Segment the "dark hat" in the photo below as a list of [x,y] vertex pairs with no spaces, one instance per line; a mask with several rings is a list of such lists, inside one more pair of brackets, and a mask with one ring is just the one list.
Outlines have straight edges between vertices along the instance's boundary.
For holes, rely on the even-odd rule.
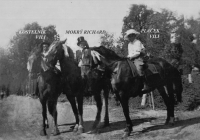
[[78,45],[79,47],[80,43],[85,42],[86,42],[86,41],[83,36],[79,36],[81,37],[78,37],[77,41],[78,40],[77,46]]
[[46,41],[44,43],[43,41],[40,45],[42,48],[43,45],[47,45],[50,46],[50,43]]

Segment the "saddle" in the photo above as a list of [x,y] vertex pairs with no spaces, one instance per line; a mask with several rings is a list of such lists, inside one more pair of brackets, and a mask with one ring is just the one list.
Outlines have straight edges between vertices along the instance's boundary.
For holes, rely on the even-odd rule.
[[[144,67],[144,71],[145,77],[147,77],[155,74],[159,74],[157,66],[154,64],[146,64]],[[127,59],[127,61],[131,69],[133,77],[136,77],[140,75],[138,73],[135,65],[131,60]]]

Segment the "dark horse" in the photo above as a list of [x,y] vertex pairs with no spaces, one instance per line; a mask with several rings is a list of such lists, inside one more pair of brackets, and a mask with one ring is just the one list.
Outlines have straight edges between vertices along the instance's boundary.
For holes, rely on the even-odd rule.
[[[81,76],[81,72],[76,61],[75,62],[73,51],[68,47],[64,45],[64,44],[66,40],[62,41],[54,41],[50,46],[48,51],[46,52],[45,57],[46,61],[50,67],[55,67],[55,66],[58,60],[59,61],[61,69],[62,76],[63,80],[62,79],[63,85],[63,92],[67,97],[72,107],[73,112],[75,116],[76,123],[73,131],[75,132],[77,131],[81,133],[84,131],[83,126],[83,82]],[[78,108],[76,104],[76,102],[78,104]]]
[[[69,86],[72,92],[70,98],[71,96],[75,97],[74,96],[78,97],[78,103],[81,105],[83,104],[83,97],[85,90],[85,82],[82,76],[81,75],[81,70],[78,66],[78,64],[75,60],[73,52],[70,47],[63,45],[66,42],[64,41],[56,41],[52,43],[48,51],[45,55],[45,57],[48,63],[50,64],[53,68],[58,60],[60,62],[61,70],[63,77],[65,77],[68,82],[69,82]],[[95,99],[99,99],[97,102],[97,109],[98,109],[95,122],[94,123],[93,128],[97,128],[95,127],[99,124],[101,111],[102,109],[102,105],[100,93],[103,88],[104,92],[105,104],[106,109],[105,118],[105,125],[107,125],[109,124],[108,113],[108,91],[109,93],[107,83],[105,87],[105,80],[103,80],[104,84],[99,85],[96,92],[94,93]],[[80,106],[77,108],[79,109],[79,113],[81,116],[82,118],[83,110],[82,106]],[[96,70],[93,74],[97,76],[101,76],[98,74],[100,71]],[[75,107],[74,108],[73,110],[75,114],[77,111]],[[73,100],[69,101],[75,104],[75,101]],[[82,121],[80,124],[82,126],[83,121],[80,118],[80,121]]]
[[[108,78],[107,74],[103,65],[100,65],[92,71],[91,71],[89,75],[86,73],[84,73],[85,69],[88,69],[91,64],[90,65],[90,61],[87,61],[81,60],[82,64],[81,63],[81,68],[82,74],[81,72],[82,77],[85,81],[86,84],[85,89],[86,92],[90,92],[89,95],[94,95],[94,98],[96,102],[97,108],[97,113],[95,121],[92,128],[95,133],[95,131],[101,119],[102,103],[101,94],[102,89],[103,91],[104,98],[105,104],[105,110],[104,123],[104,127],[109,126],[109,121],[108,104],[108,98],[111,87],[110,80],[110,78]],[[80,55],[88,56],[89,51],[87,50],[89,49],[83,49],[82,54]],[[92,79],[88,81],[87,80],[87,79]],[[92,77],[87,77],[87,76],[91,76]]]
[[46,135],[46,128],[50,127],[49,126],[48,124],[47,113],[47,105],[48,107],[49,113],[50,113],[54,120],[54,124],[53,135],[55,135],[59,134],[59,131],[57,125],[57,111],[56,107],[58,98],[62,91],[61,76],[61,75],[60,71],[50,68],[46,65],[42,57],[42,49],[38,47],[36,47],[31,53],[28,58],[27,68],[29,72],[29,77],[30,79],[33,74],[38,74],[37,83],[35,94],[36,95],[38,96],[42,105],[42,110],[43,122],[42,129],[40,133],[42,136]]
[[[143,83],[141,79],[137,76],[137,72],[133,64],[133,69],[130,67],[132,62],[125,58],[120,57],[112,51],[102,46],[98,47],[90,48],[91,54],[90,52],[90,57],[86,56],[83,56],[83,61],[92,61],[90,66],[89,64],[87,69],[82,69],[82,72],[86,73],[90,77],[92,69],[96,68],[100,64],[105,64],[105,70],[109,73],[108,76],[111,77],[111,83],[113,91],[116,95],[120,102],[122,106],[124,114],[126,119],[127,127],[126,126],[124,137],[129,136],[132,130],[132,122],[129,115],[129,110],[128,101],[130,97],[135,97],[141,95],[141,91],[143,87]],[[173,94],[176,93],[178,101],[181,101],[182,87],[182,83],[181,76],[178,70],[174,68],[171,64],[160,58],[153,58],[148,61],[148,67],[145,71],[147,79],[152,90],[157,89],[160,93],[167,107],[167,115],[166,124],[174,124],[174,103],[175,99]],[[152,70],[149,69],[153,67],[157,72],[152,73]],[[91,81],[91,79],[88,80]]]

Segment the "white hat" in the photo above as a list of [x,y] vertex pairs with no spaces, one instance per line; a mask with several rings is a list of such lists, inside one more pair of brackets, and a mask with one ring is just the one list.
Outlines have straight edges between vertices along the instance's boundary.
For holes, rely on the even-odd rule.
[[130,30],[127,30],[125,35],[124,38],[127,39],[130,34],[140,34],[140,33],[133,29],[128,29]]

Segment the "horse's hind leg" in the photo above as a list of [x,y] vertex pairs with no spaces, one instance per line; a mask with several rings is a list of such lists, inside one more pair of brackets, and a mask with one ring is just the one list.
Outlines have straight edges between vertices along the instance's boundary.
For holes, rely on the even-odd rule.
[[42,100],[41,102],[42,106],[42,113],[43,119],[42,130],[40,131],[40,135],[43,136],[47,135],[46,130],[47,126],[46,123],[47,118],[47,114],[46,101]]
[[175,121],[174,116],[174,109],[175,101],[174,94],[173,85],[174,84],[170,83],[166,86],[166,92],[168,93],[169,99],[169,116],[170,118],[168,123],[172,125],[174,125],[174,119]]
[[105,110],[104,123],[104,127],[109,126],[109,119],[108,106],[108,102],[109,90],[108,89],[104,89],[104,94],[103,92],[104,96],[105,106]]
[[80,93],[77,98],[78,106],[79,115],[78,113],[79,117],[79,124],[78,131],[79,133],[83,133],[84,132],[83,123],[83,94]]
[[167,87],[161,87],[157,88],[159,92],[162,97],[167,108],[167,118],[165,124],[168,124],[170,121],[171,120],[175,119],[174,118],[174,105],[172,104],[171,106],[170,97],[169,96]]
[[96,92],[98,93],[95,93],[94,97],[96,102],[97,108],[97,112],[95,121],[92,128],[94,129],[92,130],[95,130],[100,122],[101,118],[102,105],[102,101],[101,97],[100,92]]
[[70,102],[73,112],[75,116],[76,123],[73,131],[76,132],[78,131],[79,122],[78,111],[76,104],[75,97],[73,96],[67,96],[69,102]]
[[50,114],[53,118],[54,125],[53,134],[54,136],[59,134],[60,133],[57,125],[57,110],[56,105],[57,107],[57,101],[48,101],[48,109]]

